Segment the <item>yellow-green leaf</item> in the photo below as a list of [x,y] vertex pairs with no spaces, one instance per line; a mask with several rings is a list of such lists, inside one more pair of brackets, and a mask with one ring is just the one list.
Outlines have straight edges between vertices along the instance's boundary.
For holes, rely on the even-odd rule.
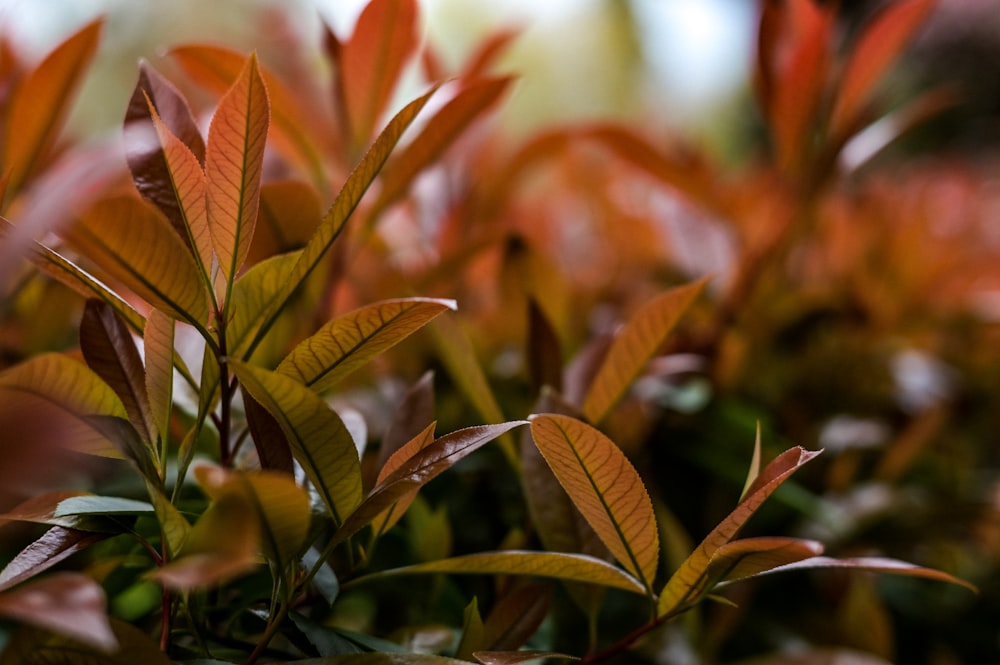
[[171,558],[175,557],[181,550],[191,530],[191,526],[177,508],[170,501],[159,487],[147,481],[147,490]]
[[6,190],[8,195],[18,192],[30,176],[36,171],[56,140],[69,110],[69,105],[98,46],[103,20],[97,20],[90,23],[67,39],[48,55],[42,63],[19,83],[6,100],[5,124],[1,146],[0,171],[6,174]]
[[765,500],[795,471],[820,453],[807,451],[799,446],[786,451],[773,460],[751,484],[738,506],[712,530],[672,576],[660,594],[657,609],[658,616],[678,613],[696,603],[703,588],[702,584],[713,556],[736,536],[739,531]]
[[649,594],[655,578],[659,551],[658,533],[652,503],[637,472],[619,448],[600,431],[572,417],[553,414],[544,414],[531,417],[531,432],[537,447],[576,507],[619,562],[644,585]]
[[326,390],[379,354],[395,345],[445,311],[455,309],[455,301],[425,298],[408,298],[384,301],[363,307],[333,319],[314,334],[297,345],[278,367],[279,372],[295,379],[318,392]]
[[237,361],[231,361],[231,365],[244,389],[277,420],[287,438],[293,454],[320,495],[337,525],[361,503],[362,493],[360,461],[353,439],[340,418],[319,396],[291,378]]
[[433,573],[534,576],[606,586],[638,594],[646,594],[646,589],[642,583],[624,571],[600,559],[580,554],[509,550],[505,551],[478,553],[381,571],[353,580],[350,585],[391,576]]
[[258,213],[263,158],[270,116],[268,96],[258,68],[256,56],[251,55],[238,78],[220,102],[210,125],[206,150],[205,170],[207,187],[208,219],[212,241],[222,273],[230,283],[247,257]]
[[590,423],[599,424],[624,395],[627,389],[643,370],[649,360],[658,350],[707,283],[707,278],[672,289],[643,305],[630,319],[616,336],[586,395],[581,412]]
[[120,281],[154,306],[197,327],[203,327],[209,312],[207,294],[194,259],[183,242],[173,231],[161,213],[141,200],[131,196],[118,196],[100,201],[89,209],[65,234],[68,240],[114,278]]

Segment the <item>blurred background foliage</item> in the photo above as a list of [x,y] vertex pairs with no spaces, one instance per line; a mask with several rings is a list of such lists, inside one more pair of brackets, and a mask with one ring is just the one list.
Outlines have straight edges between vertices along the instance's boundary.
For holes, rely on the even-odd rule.
[[[922,91],[947,87],[951,101],[884,150],[876,133],[850,145],[814,190],[775,163],[772,131],[754,98],[753,74],[759,6],[744,0],[582,0],[493,3],[429,0],[423,4],[426,37],[452,71],[499,25],[521,31],[496,68],[518,74],[517,88],[493,124],[451,158],[476,174],[461,192],[431,185],[408,208],[427,211],[442,188],[454,198],[446,203],[478,223],[450,242],[479,238],[474,229],[501,225],[496,252],[441,274],[432,265],[447,254],[449,238],[427,240],[404,221],[388,220],[385,244],[355,262],[354,298],[362,301],[414,282],[422,294],[455,297],[507,416],[530,413],[524,274],[551,280],[540,301],[570,358],[664,286],[709,273],[719,276],[713,293],[607,426],[672,512],[667,540],[681,550],[685,535],[698,541],[739,496],[756,422],[761,422],[770,454],[796,443],[828,452],[755,520],[753,532],[820,537],[834,555],[884,554],[947,570],[980,585],[981,596],[918,581],[829,573],[770,578],[731,589],[737,608],[715,605],[668,629],[630,657],[664,665],[740,661],[768,651],[792,654],[744,663],[1000,663],[1000,358],[996,329],[1000,316],[1000,13],[994,0],[941,0],[901,62],[878,88],[882,110],[898,109]],[[340,31],[349,27],[362,2],[51,0],[0,1],[0,23],[31,61],[98,12],[108,16],[103,44],[70,123],[70,134],[89,138],[118,131],[141,57],[177,80],[162,50],[181,43],[208,41],[259,52],[262,61],[294,83],[297,73],[321,67],[318,15]],[[410,546],[427,558],[494,547],[525,519],[516,484],[486,452],[462,465],[449,484],[435,483],[408,521]],[[620,121],[658,146],[678,144],[678,160],[710,194],[700,198],[591,143],[555,150],[538,169],[522,169],[517,184],[504,181],[520,150],[551,130],[585,121]],[[469,592],[431,578],[423,581],[429,606],[391,604],[399,590],[351,594],[340,607],[343,623],[361,630],[412,625],[412,642],[432,638],[434,622],[453,622]],[[377,389],[365,388],[365,376],[345,399],[375,421],[432,360],[410,348],[391,357]],[[46,320],[3,341],[8,356],[74,345],[73,328]],[[846,0],[837,4],[837,42],[847,43],[886,1]],[[441,419],[455,426],[476,422],[445,373],[436,382]],[[562,595],[549,630],[555,646],[587,629]],[[806,220],[766,262],[753,253],[786,215]],[[631,625],[612,593],[603,620],[614,627]],[[398,94],[401,103],[422,85],[416,76]],[[379,271],[386,257],[397,269],[391,276]],[[829,649],[799,658],[809,644]]]

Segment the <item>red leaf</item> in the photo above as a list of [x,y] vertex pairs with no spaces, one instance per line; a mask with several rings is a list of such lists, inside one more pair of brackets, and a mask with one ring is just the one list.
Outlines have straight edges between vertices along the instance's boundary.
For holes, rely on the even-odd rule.
[[33,577],[57,564],[72,555],[110,536],[110,534],[92,533],[56,526],[50,529],[14,557],[0,573],[0,592]]

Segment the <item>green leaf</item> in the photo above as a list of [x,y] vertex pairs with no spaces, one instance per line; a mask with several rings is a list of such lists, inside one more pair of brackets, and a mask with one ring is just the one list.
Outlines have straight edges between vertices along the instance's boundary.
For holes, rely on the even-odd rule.
[[415,118],[434,92],[436,88],[408,104],[396,114],[348,177],[336,199],[302,252],[291,273],[281,284],[281,290],[268,309],[247,351],[251,354],[273,324],[295,291],[304,283],[317,267],[328,250],[343,229],[346,222],[375,178],[379,173],[399,139]]
[[127,327],[110,306],[100,300],[87,299],[79,329],[81,350],[87,363],[115,392],[121,400],[131,422],[144,441],[151,446],[157,440],[159,428],[154,420],[146,387],[145,370],[138,350]]
[[147,490],[154,508],[159,525],[171,559],[175,557],[181,550],[189,535],[191,529],[191,525],[170,501],[159,486],[147,481]]
[[658,535],[652,503],[638,474],[618,447],[598,430],[572,417],[554,414],[544,414],[531,417],[531,432],[536,445],[564,489],[580,512],[618,561],[645,586],[650,595],[655,577],[659,552]]
[[360,463],[354,442],[339,416],[316,394],[291,378],[237,361],[231,361],[231,365],[244,389],[276,419],[287,438],[293,454],[320,495],[337,525],[361,502],[362,492]]
[[317,392],[323,392],[379,354],[397,344],[444,311],[456,309],[455,301],[424,298],[407,298],[384,301],[363,307],[334,319],[318,330],[315,334],[299,343],[279,366],[277,371],[293,378]]
[[819,455],[820,451],[810,452],[798,446],[786,451],[773,460],[754,481],[737,507],[713,529],[670,578],[660,595],[657,607],[657,615],[661,617],[679,613],[695,604],[704,588],[703,582],[712,558],[721,548],[734,539],[739,531],[767,498],[793,473],[804,464]]
[[496,552],[487,552],[461,556],[403,567],[385,570],[360,577],[350,582],[351,586],[361,583],[393,576],[436,573],[494,575],[514,575],[551,578],[616,588],[638,594],[647,594],[644,585],[628,573],[602,560],[585,555],[566,553],[507,550]]
[[0,591],[10,588],[41,573],[74,554],[108,537],[107,534],[92,533],[58,526],[54,526],[18,553],[0,572]]
[[455,651],[456,658],[467,661],[471,659],[474,651],[484,647],[482,618],[479,612],[477,598],[473,597],[472,601],[466,607],[463,613],[463,626],[460,641]]
[[12,619],[54,632],[104,652],[112,652],[118,649],[118,642],[108,621],[106,596],[101,586],[85,575],[69,572],[58,572],[12,590],[0,593],[0,616]]
[[119,497],[88,495],[69,497],[59,502],[53,513],[54,518],[72,515],[138,514],[153,512],[154,508],[150,503]]
[[78,222],[65,232],[66,238],[99,266],[156,307],[203,330],[209,314],[207,295],[194,260],[181,239],[174,233],[161,213],[132,196],[119,196],[100,201],[89,209]]
[[267,92],[259,71],[256,55],[252,53],[236,81],[221,100],[210,125],[206,151],[205,166],[209,226],[212,240],[222,274],[230,285],[242,265],[248,253],[259,210],[260,184],[270,111]]
[[445,471],[467,455],[510,430],[528,423],[522,420],[499,424],[465,428],[444,436],[423,448],[380,482],[357,508],[347,518],[334,535],[333,542],[342,542],[367,525],[385,510]]

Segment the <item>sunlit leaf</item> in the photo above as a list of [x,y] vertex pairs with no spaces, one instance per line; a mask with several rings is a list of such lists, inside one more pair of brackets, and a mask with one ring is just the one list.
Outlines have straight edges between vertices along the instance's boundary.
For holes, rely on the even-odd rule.
[[858,42],[852,49],[843,74],[830,120],[831,131],[837,136],[847,131],[871,94],[873,88],[897,58],[901,55],[906,44],[925,20],[938,0],[902,0],[883,7],[882,11],[865,28]]
[[221,100],[210,125],[206,150],[205,168],[208,206],[208,218],[212,241],[222,273],[230,282],[240,269],[248,253],[258,215],[261,177],[264,151],[270,117],[268,96],[258,68],[256,56],[252,54],[236,81]]
[[939,570],[919,566],[911,563],[890,558],[876,557],[864,557],[836,558],[821,556],[816,556],[769,569],[768,573],[785,572],[795,570],[825,568],[839,568],[916,577],[941,581],[961,586],[978,593],[976,586],[962,579]]
[[824,548],[820,542],[793,538],[777,537],[760,537],[735,540],[719,548],[713,555],[703,577],[703,588],[705,592],[722,583],[750,578],[787,564],[816,556],[822,553]]
[[554,652],[531,650],[521,650],[517,651],[476,651],[471,655],[483,665],[520,665],[526,662],[540,660],[580,660],[575,656]]
[[441,437],[404,461],[401,466],[384,478],[369,494],[353,513],[349,515],[334,536],[335,540],[343,541],[359,531],[385,510],[445,471],[466,456],[492,440],[517,427],[524,425],[527,421],[514,421],[506,423],[465,428]]
[[209,313],[207,295],[194,260],[181,239],[172,231],[163,215],[135,197],[119,196],[100,201],[90,208],[65,234],[68,240],[103,269],[156,307],[197,327],[204,325]]
[[503,551],[479,553],[380,571],[359,578],[351,583],[352,585],[367,581],[400,575],[437,573],[464,574],[536,576],[599,585],[623,590],[638,594],[646,594],[646,589],[639,581],[624,571],[602,560],[580,554],[507,550]]
[[659,554],[658,535],[651,501],[637,472],[617,446],[598,430],[572,417],[554,414],[534,415],[531,420],[531,432],[538,449],[577,508],[618,561],[649,590],[655,577]]
[[291,273],[281,285],[281,291],[273,300],[249,348],[252,352],[279,315],[293,294],[308,278],[319,265],[324,255],[343,229],[345,224],[380,171],[403,133],[433,94],[433,90],[411,102],[396,114],[348,177],[336,199],[302,252]]
[[430,119],[417,137],[394,156],[385,169],[383,184],[379,199],[375,206],[376,210],[386,207],[404,195],[416,176],[429,165],[439,158],[464,130],[498,101],[511,84],[512,77],[483,78],[470,82],[461,90]]
[[750,488],[759,476],[761,463],[761,428],[759,420],[756,429],[756,434],[753,454],[747,476],[740,498],[741,501],[746,495]]
[[[188,228],[180,207],[163,146],[163,133],[169,134],[192,153],[200,166],[204,160],[204,141],[186,100],[177,89],[146,62],[142,60],[139,65],[139,77],[126,111],[124,131],[127,162],[137,189],[141,195],[162,211],[180,237],[188,241]],[[154,125],[152,111],[156,112],[163,127],[162,131]]]
[[100,585],[85,575],[69,572],[58,572],[27,584],[0,594],[0,616],[26,623],[69,637],[102,651],[109,652],[117,650],[118,643],[108,622],[106,597]]
[[734,539],[739,531],[767,498],[793,473],[804,464],[819,455],[819,451],[807,451],[798,446],[784,452],[767,465],[753,482],[736,508],[712,530],[672,576],[660,594],[657,610],[659,616],[676,613],[685,609],[697,601],[697,596],[702,589],[701,585],[712,558],[721,548]]
[[[400,468],[403,463],[434,442],[434,431],[436,423],[432,422],[421,432],[393,453],[382,467],[376,480],[376,485],[382,482],[393,472]],[[404,514],[417,495],[419,490],[415,489],[394,503],[371,521],[372,528],[376,535],[381,535],[393,527]]]
[[354,149],[359,150],[367,144],[390,98],[404,66],[417,46],[417,3],[413,0],[374,0],[367,4],[358,19],[351,37],[341,45],[339,69]]
[[111,307],[102,301],[90,298],[86,303],[80,326],[80,344],[83,355],[89,367],[97,373],[115,392],[121,400],[130,421],[147,443],[155,443],[159,430],[153,416],[146,387],[144,366],[138,350],[126,325],[115,313]]
[[57,526],[53,526],[40,537],[22,550],[0,571],[0,591],[8,589],[45,571],[74,554],[108,537],[110,534],[93,533]]
[[143,333],[143,341],[145,361],[145,384],[153,420],[161,437],[161,445],[165,447],[168,437],[173,395],[173,373],[175,321],[158,310],[152,309],[148,315]]
[[326,390],[379,354],[397,344],[431,320],[446,311],[455,309],[455,301],[424,298],[409,298],[384,301],[363,307],[334,319],[294,348],[278,367],[278,371],[319,392]]
[[175,225],[185,242],[192,248],[207,283],[213,267],[214,249],[208,215],[207,200],[208,181],[198,158],[185,143],[173,133],[162,120],[153,106],[153,102],[149,100],[149,112],[161,149],[160,159],[164,162],[170,192],[174,197],[173,211],[180,219]]
[[284,294],[284,287],[302,252],[292,252],[269,258],[253,266],[237,279],[230,298],[232,317],[227,328],[227,339],[231,355],[245,359],[246,351],[254,334],[258,331],[263,320],[275,301]]
[[0,168],[7,176],[6,188],[8,195],[20,191],[27,180],[37,171],[58,137],[71,103],[97,48],[103,24],[101,19],[90,23],[56,47],[37,68],[20,81],[6,99],[5,125],[0,150]]
[[672,289],[646,303],[633,314],[623,328],[617,334],[587,393],[581,410],[588,422],[599,424],[624,395],[628,388],[643,370],[651,357],[657,352],[684,314],[692,305],[706,284],[707,278]]
[[360,462],[354,442],[339,416],[315,393],[289,377],[238,362],[232,362],[232,366],[245,390],[277,420],[288,441],[293,454],[320,495],[337,525],[360,504],[362,493]]
[[134,665],[139,662],[145,665],[171,665],[171,660],[160,650],[158,645],[142,630],[117,618],[111,617],[109,623],[118,648],[112,652],[99,651],[83,645],[75,638],[35,629],[22,628],[14,632],[0,656],[0,665]]

